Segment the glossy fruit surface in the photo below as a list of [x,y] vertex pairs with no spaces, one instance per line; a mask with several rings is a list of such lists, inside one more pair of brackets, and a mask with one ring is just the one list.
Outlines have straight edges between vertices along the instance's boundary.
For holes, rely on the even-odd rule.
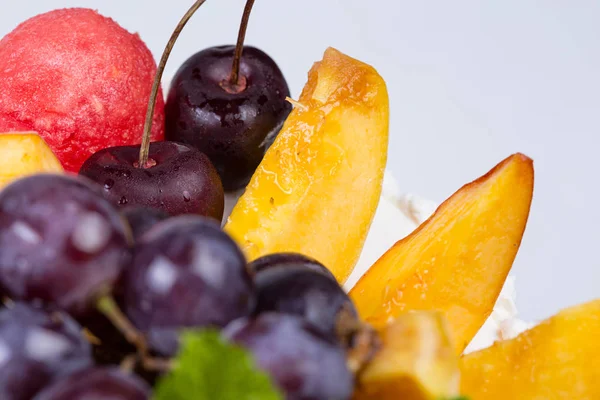
[[50,173],[62,173],[63,169],[60,162],[45,142],[38,134],[29,132],[24,132],[20,133],[6,133],[0,134],[0,189],[16,179],[32,174],[45,172]]
[[129,258],[129,245],[128,228],[120,215],[103,197],[95,185],[79,178],[56,175],[34,175],[16,181],[0,192],[0,285],[8,296],[15,300],[40,300],[47,304],[61,308],[76,316],[86,313],[98,295],[110,290]]
[[0,310],[0,399],[5,400],[30,400],[35,393],[57,378],[89,366],[92,362],[89,344],[81,334],[79,325],[66,314],[59,312],[49,313],[22,303],[14,303],[9,307]]
[[[68,171],[77,172],[84,161],[96,151],[107,146],[128,145],[140,143],[153,78],[156,72],[156,64],[150,51],[137,35],[128,32],[111,19],[104,17],[91,9],[72,8],[53,11],[36,16],[24,22],[0,41],[0,132],[13,131],[36,131],[41,135]],[[164,99],[160,95],[153,122],[152,139],[157,140],[164,138]]]
[[328,267],[341,283],[349,277],[360,255],[379,201],[387,155],[389,119],[389,108],[386,84],[380,75],[370,66],[345,55],[334,49],[327,49],[323,59],[312,68],[297,107],[293,110],[231,214],[225,228],[240,245],[250,261],[268,254],[280,252],[296,252],[315,258]]
[[297,253],[274,253],[258,258],[249,264],[250,269],[256,273],[272,268],[284,266],[300,266],[313,271],[322,273],[335,279],[332,273],[323,265],[316,260],[310,257]]
[[533,192],[534,173],[532,160],[521,154],[515,154],[500,163],[484,176],[463,187],[442,204],[432,216],[410,235],[398,242],[376,262],[352,289],[351,296],[362,318],[377,327],[383,327],[389,319],[409,310],[434,310],[442,312],[449,322],[451,336],[459,355],[463,351],[491,313],[515,258],[524,232],[529,213]]
[[131,229],[132,235],[134,240],[137,241],[140,237],[157,223],[169,217],[169,215],[164,211],[158,209],[138,206],[131,206],[123,209],[121,213],[128,223]]
[[249,315],[255,303],[254,286],[243,255],[235,243],[222,231],[217,223],[200,217],[190,216],[180,216],[161,222],[148,232],[136,246],[132,265],[124,273],[124,311],[138,329],[146,333],[153,349],[164,355],[174,355],[178,346],[178,333],[182,328],[212,326],[221,328],[234,319]]
[[207,157],[197,150],[186,145],[172,142],[155,142],[150,144],[149,155],[149,165],[145,168],[137,168],[140,146],[125,146],[102,149],[90,157],[83,165],[79,173],[103,186],[104,194],[116,207],[136,206],[152,207],[166,212],[171,215],[190,214],[199,214],[221,221],[223,213],[224,201],[223,189],[218,174]]
[[223,87],[223,82],[229,80],[235,46],[222,46],[206,49],[190,57],[181,67],[173,79],[167,100],[166,111],[166,139],[186,143],[192,145],[208,155],[220,174],[226,191],[235,190],[244,187],[259,164],[266,150],[273,141],[291,110],[291,105],[284,99],[290,95],[288,86],[276,63],[265,52],[253,47],[245,46],[240,65],[240,76],[245,86],[241,92],[232,92]]
[[600,369],[600,347],[598,341],[600,334],[600,298],[589,302],[568,308],[510,340],[497,341],[490,347],[464,356],[460,362],[461,378],[461,392],[473,400],[530,399],[600,399],[600,381],[597,376]]
[[293,264],[285,263],[276,267],[272,267],[262,270],[256,274],[255,281],[257,292],[257,301],[255,313],[260,314],[266,312],[276,312],[300,316],[320,330],[331,339],[336,340],[336,326],[340,317],[357,316],[356,310],[348,296],[335,279],[321,271],[316,271],[304,263]]
[[33,400],[146,400],[150,399],[150,388],[139,378],[133,375],[127,374],[121,371],[117,368],[100,368],[96,367],[79,372],[59,381],[40,392]]
[[455,398],[459,393],[459,376],[458,359],[450,339],[446,321],[440,314],[433,312],[413,312],[400,315],[380,331],[381,347],[373,358],[359,374],[357,388],[353,396],[353,400],[434,400]]
[[241,319],[230,324],[223,332],[225,337],[246,348],[252,353],[259,366],[270,374],[275,383],[285,394],[285,400],[350,400],[353,388],[353,376],[347,368],[344,351],[338,346],[329,341],[310,325],[298,317],[284,314],[266,313],[252,319]]

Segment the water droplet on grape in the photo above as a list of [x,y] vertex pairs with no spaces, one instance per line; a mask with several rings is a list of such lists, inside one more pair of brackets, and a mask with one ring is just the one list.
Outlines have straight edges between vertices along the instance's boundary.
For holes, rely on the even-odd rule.
[[188,191],[184,191],[183,193],[183,197],[185,202],[189,202],[191,200],[191,196],[189,192]]
[[113,179],[107,179],[104,183],[104,187],[106,190],[110,190],[113,186],[115,182]]
[[127,198],[124,196],[123,195],[119,201],[119,205],[126,205],[128,202]]

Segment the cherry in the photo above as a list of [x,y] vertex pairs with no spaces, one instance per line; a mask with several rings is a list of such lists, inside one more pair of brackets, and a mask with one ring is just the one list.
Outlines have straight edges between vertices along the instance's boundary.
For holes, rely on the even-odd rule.
[[223,211],[224,195],[219,176],[208,158],[198,150],[184,144],[169,142],[156,142],[150,145],[150,135],[155,107],[163,72],[170,53],[181,31],[195,12],[206,0],[197,0],[184,16],[174,31],[165,49],[158,66],[148,106],[143,136],[141,145],[112,147],[100,150],[91,156],[83,165],[79,173],[95,181],[103,186],[105,196],[118,206],[134,205],[158,208],[172,215],[194,213],[221,220]]
[[249,17],[254,0],[248,0],[242,21],[237,45],[213,47],[199,52],[188,59],[176,73],[169,92],[166,107],[166,138],[192,145],[207,154],[219,172],[226,191],[232,191],[245,186],[261,161],[265,152],[274,140],[293,106],[285,100],[290,93],[287,83],[275,61],[259,49],[243,45]]
[[171,215],[188,214],[196,214],[211,217],[221,222],[224,205],[224,195],[219,176],[207,156],[197,150],[186,145],[172,142],[155,142],[150,144],[148,164],[152,166],[148,168],[138,168],[139,146],[121,146],[102,149],[91,156],[83,165],[79,173],[103,185],[105,197],[118,207],[133,205],[150,207],[165,211]]

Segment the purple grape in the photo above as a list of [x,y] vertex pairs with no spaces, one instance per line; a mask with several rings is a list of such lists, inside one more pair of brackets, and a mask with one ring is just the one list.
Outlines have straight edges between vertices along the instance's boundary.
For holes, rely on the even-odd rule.
[[132,232],[133,238],[136,241],[148,230],[157,223],[169,217],[167,213],[162,210],[153,208],[132,206],[124,208],[121,213],[128,222]]
[[33,400],[145,400],[150,399],[150,389],[146,383],[134,375],[125,373],[116,368],[97,368],[97,367],[78,372],[57,382],[40,392]]
[[285,98],[290,95],[288,85],[274,60],[261,50],[248,46],[244,47],[239,72],[244,88],[240,91],[230,91],[224,84],[230,77],[235,46],[220,46],[202,50],[188,59],[176,73],[169,92],[165,110],[166,139],[189,144],[203,152],[210,158],[219,173],[226,191],[232,191],[245,186],[278,133],[292,108]]
[[213,218],[220,222],[223,214],[224,202],[223,188],[218,173],[206,155],[191,147],[180,143],[168,142],[153,142],[149,148],[149,165],[145,168],[137,168],[140,146],[120,146],[103,149],[95,153],[82,165],[79,174],[87,177],[100,184],[104,189],[104,194],[115,206],[122,207],[134,205],[160,209],[171,215],[196,214]]
[[55,175],[35,175],[20,180],[10,185],[0,193],[0,286],[8,296],[15,300],[39,300],[63,309],[77,317],[87,312],[97,296],[110,289],[118,278],[124,265],[129,261],[129,231],[124,220],[92,185],[80,178]]
[[81,334],[81,327],[66,314],[59,312],[49,313],[22,303],[15,303],[10,307],[0,310],[0,400],[29,400],[41,389],[57,378],[87,367],[92,364],[90,345]]
[[253,319],[246,318],[232,322],[223,332],[223,336],[246,348],[253,354],[258,365],[270,375],[276,384],[285,394],[286,400],[343,400],[350,399],[353,391],[353,377],[346,365],[345,352],[341,347],[330,341],[312,326],[297,316],[272,313],[264,313]]
[[357,313],[353,304],[348,295],[333,277],[323,271],[317,264],[304,261],[290,262],[287,257],[279,256],[282,262],[270,264],[268,268],[261,266],[255,277],[255,281],[257,292],[257,301],[255,313],[274,312],[296,315],[303,318],[332,339],[337,339],[336,327],[340,317],[358,319]]
[[184,327],[223,327],[234,319],[249,315],[255,302],[254,287],[242,252],[229,236],[222,231],[217,223],[200,217],[192,216],[182,216],[169,219],[158,224],[145,235],[135,248],[132,265],[124,275],[124,310],[136,327],[146,334],[152,348],[161,354],[169,356],[175,354],[178,346],[178,333]]
[[291,266],[302,266],[308,269],[325,274],[335,280],[334,276],[330,271],[330,270],[316,260],[312,258],[299,253],[294,253],[290,252],[288,253],[276,253],[267,255],[259,258],[251,262],[249,266],[251,270],[257,273],[273,267],[278,267],[286,265]]

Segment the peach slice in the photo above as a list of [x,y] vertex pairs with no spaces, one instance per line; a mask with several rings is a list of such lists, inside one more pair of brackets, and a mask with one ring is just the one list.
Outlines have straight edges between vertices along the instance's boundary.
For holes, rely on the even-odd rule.
[[446,322],[440,314],[432,312],[411,312],[400,315],[381,331],[382,347],[357,378],[357,388],[352,400],[434,400],[456,396],[459,388],[459,362],[448,335]]
[[46,172],[51,173],[59,173],[63,172],[63,168],[60,162],[46,143],[37,133],[31,132],[16,132],[14,133],[4,133],[0,134],[0,189],[14,180],[27,175]]
[[600,399],[600,380],[598,374],[600,370],[600,299],[585,304],[569,308],[509,341],[501,341],[488,348],[464,356],[460,363],[462,376],[461,387],[471,400],[538,399],[572,399],[585,400]]
[[457,353],[461,353],[490,314],[517,253],[529,214],[533,191],[534,173],[532,160],[521,154],[516,154],[503,161],[483,177],[463,187],[441,205],[434,214],[409,236],[398,242],[375,263],[351,291],[351,296],[363,318],[377,327],[383,326],[390,319],[407,310],[436,310],[442,312],[449,322],[450,329]]
[[274,143],[269,149],[229,218],[224,228],[240,245],[250,260],[275,252],[299,252],[317,259],[329,268],[340,282],[344,282],[353,270],[361,251],[378,204],[387,156],[389,113],[388,96],[385,82],[374,68],[330,48],[325,53],[322,61],[316,63],[309,73],[308,83]]

